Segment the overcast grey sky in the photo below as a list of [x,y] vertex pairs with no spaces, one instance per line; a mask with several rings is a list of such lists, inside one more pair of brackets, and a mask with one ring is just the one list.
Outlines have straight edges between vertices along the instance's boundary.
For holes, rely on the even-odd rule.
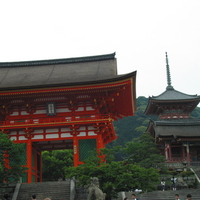
[[137,70],[137,96],[155,96],[165,91],[167,84],[166,71],[165,52],[168,52],[169,63],[171,74],[172,87],[177,90],[187,94],[200,94],[200,0],[100,0],[102,1],[88,0],[53,0],[16,0],[0,0],[0,62],[37,60],[65,58],[98,55],[116,52],[119,74],[129,73]]

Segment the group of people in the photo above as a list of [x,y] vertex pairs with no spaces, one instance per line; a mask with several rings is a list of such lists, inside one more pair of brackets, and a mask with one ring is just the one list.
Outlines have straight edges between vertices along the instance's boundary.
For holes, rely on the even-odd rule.
[[[132,194],[131,196],[131,200],[139,200],[137,199],[135,194]],[[128,197],[125,197],[124,200],[128,200]]]
[[[171,179],[172,185],[172,189],[175,190],[176,190],[176,182],[177,178],[173,177]],[[165,182],[163,179],[161,182],[162,190],[165,191]],[[185,200],[191,200],[192,199],[192,195],[190,194],[188,194],[186,198],[188,198]],[[180,200],[179,197],[179,195],[177,194],[175,194],[175,200]]]
[[[193,195],[189,194],[186,196],[186,200],[192,200],[192,196]],[[131,200],[139,200],[137,199],[135,194],[132,194],[131,196]],[[175,200],[180,200],[179,195],[180,194],[175,194]],[[124,200],[128,200],[128,197],[125,197]]]
[[[172,189],[175,190],[176,190],[176,182],[177,178],[173,177],[171,179],[172,185]],[[165,182],[163,179],[161,182],[162,190],[165,191]]]
[[[186,200],[192,200],[192,196],[193,195],[189,194],[186,196]],[[175,200],[180,200],[179,195],[177,194],[175,194]]]

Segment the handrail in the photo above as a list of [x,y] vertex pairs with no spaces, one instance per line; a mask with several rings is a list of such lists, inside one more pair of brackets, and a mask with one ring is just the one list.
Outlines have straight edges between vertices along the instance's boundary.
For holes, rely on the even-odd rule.
[[75,178],[71,178],[73,179],[70,179],[70,200],[74,200],[75,198],[75,186],[76,188],[75,183]]
[[21,183],[17,183],[15,189],[14,193],[12,197],[12,200],[17,200],[17,199],[21,185]]
[[44,123],[59,122],[63,122],[78,121],[88,119],[86,120],[102,119],[106,119],[110,117],[109,115],[97,115],[99,116],[91,115],[86,115],[82,116],[76,116],[72,118],[73,117],[61,117],[43,118],[25,119],[16,119],[12,120],[12,119],[5,121],[0,121],[0,126],[17,125],[31,124]]
[[190,169],[194,174],[198,182],[200,183],[200,180],[198,176],[195,171],[191,168]]

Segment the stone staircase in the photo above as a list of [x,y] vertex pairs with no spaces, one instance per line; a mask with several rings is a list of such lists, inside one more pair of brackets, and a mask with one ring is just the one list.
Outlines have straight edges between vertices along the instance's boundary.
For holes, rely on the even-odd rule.
[[141,194],[133,192],[126,192],[125,194],[130,200],[131,198],[131,194],[134,193],[135,193],[138,199],[141,200],[173,200],[175,196],[175,194],[179,194],[179,196],[181,200],[185,200],[188,193],[192,195],[192,200],[200,200],[200,189],[183,189],[185,190],[180,190],[172,191],[174,190],[162,191],[157,191],[146,193]]
[[200,179],[200,166],[192,166],[191,169],[192,170],[195,172],[199,179]]
[[37,196],[37,200],[43,200],[43,199],[48,197],[52,199],[53,200],[70,200],[70,181],[66,180],[68,181],[63,181],[47,182],[29,183],[27,183],[21,184],[17,198],[17,200],[29,200],[31,199],[31,195],[34,194]]

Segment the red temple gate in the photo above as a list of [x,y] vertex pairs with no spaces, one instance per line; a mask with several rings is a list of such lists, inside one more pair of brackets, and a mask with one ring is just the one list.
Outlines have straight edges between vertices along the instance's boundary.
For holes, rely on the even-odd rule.
[[[17,143],[24,143],[24,152],[21,153],[25,160],[22,164],[28,168],[27,174],[23,178],[23,182],[38,182],[42,181],[42,161],[41,152],[45,150],[73,149],[74,161],[74,166],[80,165],[88,156],[88,152],[94,149],[98,150],[105,147],[106,144],[116,139],[116,136],[112,121],[125,116],[129,116],[134,115],[136,98],[135,93],[135,84],[136,72],[122,75],[111,74],[105,77],[101,74],[98,79],[89,77],[83,80],[68,81],[58,82],[62,69],[57,76],[57,82],[43,83],[40,77],[41,84],[34,83],[30,84],[29,80],[26,79],[25,83],[7,86],[1,86],[0,96],[1,114],[1,124],[0,128],[3,133],[9,134],[9,137]],[[116,68],[114,54],[109,55],[79,58],[82,60],[74,61],[73,59],[55,60],[54,65],[66,65],[64,69],[73,65],[77,70],[79,74],[80,66],[87,65],[96,66],[96,63],[105,63],[109,69],[110,61],[112,67]],[[27,62],[0,64],[0,70],[7,68],[14,70],[24,67],[24,71],[30,73],[31,69],[35,67],[41,67],[41,73],[48,69],[44,60],[36,63],[32,62]],[[52,66],[52,59],[47,65]],[[39,71],[34,74],[40,76]],[[86,70],[86,78],[89,71]],[[68,79],[69,74],[64,78]]]

